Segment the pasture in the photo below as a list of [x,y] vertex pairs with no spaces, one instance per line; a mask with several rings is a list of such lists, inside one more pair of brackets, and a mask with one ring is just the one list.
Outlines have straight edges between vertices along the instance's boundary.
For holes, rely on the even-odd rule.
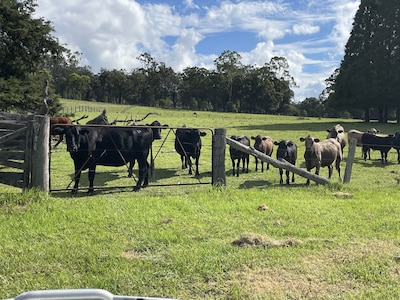
[[[234,177],[227,147],[226,152],[226,187],[215,188],[210,185],[211,179],[211,129],[226,128],[228,135],[270,135],[273,140],[292,139],[299,147],[297,165],[304,168],[304,145],[298,139],[310,134],[323,140],[327,134],[326,129],[339,122],[347,130],[354,128],[362,131],[375,126],[383,135],[400,130],[397,124],[365,124],[359,120],[304,118],[280,116],[183,111],[63,100],[66,106],[90,105],[101,110],[106,107],[109,120],[131,118],[139,119],[151,111],[160,114],[150,116],[142,123],[150,123],[155,119],[172,127],[186,126],[205,128],[198,178],[188,175],[186,170],[182,170],[179,156],[174,150],[174,134],[168,130],[163,131],[163,139],[154,142],[155,173],[149,187],[137,193],[132,192],[133,179],[127,177],[127,168],[97,167],[94,196],[86,197],[87,173],[83,171],[78,195],[72,198],[66,188],[73,178],[73,163],[63,143],[51,153],[51,187],[54,191],[49,196],[37,191],[24,192],[4,185],[0,185],[0,299],[13,297],[25,291],[43,289],[80,288],[103,288],[116,295],[123,295],[190,299],[400,299],[399,281],[400,263],[400,194],[399,190],[400,172],[396,151],[389,151],[389,163],[382,167],[379,153],[372,151],[372,160],[361,160],[361,148],[357,148],[350,184],[340,184],[335,170],[329,185],[305,185],[306,179],[296,176],[296,182],[288,186],[279,184],[278,170],[272,167],[268,170],[255,172],[254,157],[250,157],[249,173]],[[94,119],[100,112],[81,112]],[[320,175],[327,178],[327,169],[322,167]],[[345,169],[345,161],[342,165],[342,177]],[[346,162],[347,146],[344,152]]]

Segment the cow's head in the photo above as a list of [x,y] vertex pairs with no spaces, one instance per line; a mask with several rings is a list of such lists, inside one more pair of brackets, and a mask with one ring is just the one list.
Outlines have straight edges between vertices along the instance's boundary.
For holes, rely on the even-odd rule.
[[305,143],[306,151],[309,151],[313,145],[314,143],[318,143],[320,140],[317,138],[313,138],[312,136],[308,135],[308,136],[304,138],[302,137],[301,136],[300,141]]
[[68,127],[64,127],[64,133],[66,138],[67,150],[68,152],[73,153],[78,152],[81,146],[82,139],[84,135],[88,133],[88,130],[82,128],[78,126],[66,126]]
[[152,124],[146,124],[149,126],[153,126],[153,128],[151,128],[153,133],[153,139],[156,140],[160,140],[162,138],[161,133],[162,129],[165,129],[169,127],[169,125],[160,125],[162,124],[158,121],[156,120],[151,123]]

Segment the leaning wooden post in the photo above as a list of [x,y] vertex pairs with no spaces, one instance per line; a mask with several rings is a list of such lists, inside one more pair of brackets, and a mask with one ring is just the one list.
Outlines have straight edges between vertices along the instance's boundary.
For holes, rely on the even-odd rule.
[[225,165],[225,161],[226,139],[226,128],[217,128],[212,138],[212,186],[226,186]]
[[32,132],[30,144],[31,160],[31,188],[38,188],[45,192],[49,192],[49,183],[50,179],[49,164],[50,147],[49,149],[50,128],[49,117],[36,115],[31,122],[32,126],[31,127]]
[[349,141],[349,145],[348,156],[346,162],[345,172],[344,174],[344,178],[343,182],[346,183],[350,182],[352,167],[354,162],[357,140],[353,138]]

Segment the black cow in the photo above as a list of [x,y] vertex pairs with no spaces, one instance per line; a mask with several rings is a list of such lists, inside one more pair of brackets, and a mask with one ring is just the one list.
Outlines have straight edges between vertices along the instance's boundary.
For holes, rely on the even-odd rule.
[[[230,146],[229,150],[232,163],[232,174],[237,176],[238,177],[239,175],[239,171],[240,163],[242,160],[242,172],[248,173],[249,163],[249,154],[248,154],[237,149],[231,146]],[[248,137],[243,135],[244,136],[236,136],[234,135],[230,137],[230,138],[246,146],[250,146],[250,141]],[[236,163],[236,174],[235,171],[235,161]]]
[[394,136],[393,135],[383,136],[379,136],[372,134],[368,133],[364,133],[362,136],[362,147],[364,160],[366,161],[367,157],[367,155],[370,149],[377,150],[379,150],[381,154],[381,160],[382,164],[387,163],[387,155],[391,148],[392,148],[394,140]]
[[398,164],[400,164],[400,132],[396,132],[394,136],[393,144],[393,148],[396,150],[398,155],[397,160],[398,160]]
[[87,124],[96,125],[110,125],[108,118],[106,114],[106,109],[104,109],[100,115],[91,120],[87,122]]
[[[139,125],[131,126],[137,128],[141,128],[149,126],[152,128],[153,134],[153,141],[155,140],[159,140],[162,138],[161,133],[162,129],[168,128],[168,125],[161,125],[160,121],[155,120],[150,124],[143,125]],[[135,160],[133,160],[129,162],[128,171],[128,177],[132,177],[133,175],[133,168],[135,164]],[[151,159],[150,166],[150,171],[153,171],[154,165],[153,157],[152,152],[152,148],[150,148],[151,156],[150,154]]]
[[187,169],[189,166],[189,175],[192,175],[192,162],[191,158],[195,159],[195,164],[196,168],[195,173],[196,176],[200,175],[198,168],[199,160],[202,144],[201,137],[206,136],[206,132],[203,132],[198,129],[194,128],[183,127],[177,129],[175,133],[176,136],[175,141],[175,149],[180,156],[182,165],[182,169]]
[[75,184],[72,191],[73,196],[77,193],[82,170],[89,169],[88,175],[89,181],[88,195],[92,195],[94,190],[93,185],[97,165],[112,166],[122,166],[133,160],[137,160],[139,167],[139,178],[133,191],[139,191],[141,187],[146,187],[148,184],[148,175],[149,165],[147,161],[148,156],[155,134],[155,130],[148,127],[107,127],[75,126],[70,126],[54,128],[57,132],[65,134],[67,145],[67,150],[74,162],[75,172]]
[[[276,155],[277,160],[281,160],[282,159],[294,165],[296,164],[297,156],[297,146],[293,141],[287,140],[288,141],[282,140],[284,141],[276,142],[275,140],[274,144],[278,147]],[[283,184],[283,169],[279,168],[280,180],[280,184]],[[290,184],[289,176],[290,171],[286,170],[286,184]],[[292,172],[292,182],[295,182],[294,172],[293,174]]]

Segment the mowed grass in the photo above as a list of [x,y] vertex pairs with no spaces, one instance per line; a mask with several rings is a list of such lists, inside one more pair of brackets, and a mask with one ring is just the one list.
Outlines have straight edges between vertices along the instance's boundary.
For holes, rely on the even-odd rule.
[[[358,147],[350,183],[341,184],[335,170],[330,184],[305,186],[305,179],[297,176],[295,184],[280,186],[277,168],[255,173],[254,157],[250,159],[250,173],[234,178],[227,148],[226,163],[226,187],[216,188],[207,183],[211,182],[211,132],[216,128],[226,128],[228,135],[270,135],[274,140],[293,139],[299,146],[298,166],[304,168],[304,146],[298,139],[309,134],[321,138],[326,138],[326,129],[339,122],[348,130],[352,128],[363,130],[373,126],[383,133],[394,133],[400,127],[395,124],[365,124],[358,120],[345,120],[202,112],[184,111],[66,101],[66,105],[90,105],[101,109],[106,108],[109,119],[131,117],[139,119],[149,112],[158,112],[159,116],[150,116],[142,123],[149,123],[155,119],[174,128],[184,125],[204,128],[208,135],[203,140],[199,179],[189,175],[186,170],[181,170],[180,159],[173,146],[174,134],[169,129],[163,131],[163,139],[154,143],[156,171],[149,187],[137,193],[131,192],[135,180],[126,178],[126,167],[114,168],[98,167],[95,183],[95,196],[87,197],[87,172],[83,173],[79,193],[73,199],[65,189],[73,178],[73,163],[63,144],[51,152],[51,192],[49,196],[37,191],[24,191],[2,185],[0,200],[0,299],[13,297],[28,290],[78,288],[103,288],[117,295],[164,297],[187,299],[398,299],[400,295],[398,286],[400,266],[400,216],[399,170],[396,151],[390,150],[388,165],[382,166],[377,152],[372,152],[372,160],[364,162]],[[327,168],[322,168],[321,176],[327,177]],[[99,112],[84,112],[95,118]],[[345,168],[345,161],[342,165],[342,176]]]

